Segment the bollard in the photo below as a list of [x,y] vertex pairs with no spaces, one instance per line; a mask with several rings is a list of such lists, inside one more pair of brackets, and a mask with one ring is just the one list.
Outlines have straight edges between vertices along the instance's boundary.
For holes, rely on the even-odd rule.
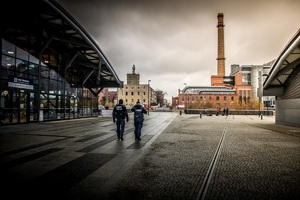
[[182,111],[180,109],[180,115],[182,115]]
[[202,113],[200,113],[200,118],[202,118]]
[[259,115],[261,116],[261,121],[263,118],[263,114]]

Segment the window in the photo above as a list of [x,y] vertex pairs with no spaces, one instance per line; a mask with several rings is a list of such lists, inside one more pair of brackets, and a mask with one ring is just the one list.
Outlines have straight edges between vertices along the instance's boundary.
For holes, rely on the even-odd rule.
[[125,95],[128,96],[128,92],[125,92]]
[[12,44],[3,39],[2,40],[2,53],[7,55],[14,56],[15,54],[16,49],[15,51],[15,45]]
[[242,85],[251,85],[251,73],[243,73],[242,76]]
[[39,60],[33,56],[29,54],[29,61],[35,64],[39,64]]
[[226,96],[224,96],[224,101],[226,101]]
[[29,57],[29,54],[25,51],[17,47],[17,56],[16,57],[26,61],[28,61]]
[[131,92],[132,97],[134,94],[134,92]]
[[2,55],[2,64],[1,62],[2,66],[1,64],[2,67],[13,71],[13,69],[14,71],[16,67],[15,62],[15,58],[7,56]]
[[216,96],[216,100],[219,101],[219,96]]
[[242,90],[239,90],[239,96],[241,99],[242,95]]
[[232,96],[231,99],[231,101],[234,101],[234,96]]
[[30,63],[28,67],[29,73],[34,75],[38,75],[38,67],[40,67],[36,64]]

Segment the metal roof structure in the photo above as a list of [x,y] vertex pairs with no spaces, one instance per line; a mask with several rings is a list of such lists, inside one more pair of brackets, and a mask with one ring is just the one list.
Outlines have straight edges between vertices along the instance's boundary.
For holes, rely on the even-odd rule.
[[226,86],[186,86],[182,91],[183,94],[215,94],[228,93],[235,94],[235,90],[230,88]]
[[296,33],[290,40],[273,64],[271,69],[267,77],[264,82],[263,87],[263,96],[280,96],[284,95],[285,88],[288,88],[292,82],[297,76],[300,72],[300,28]]
[[[109,61],[100,48],[90,35],[83,28],[61,5],[54,0],[24,1],[12,1],[7,2],[5,7],[10,9],[10,12],[1,12],[1,37],[23,49],[32,55],[41,60],[49,59],[47,66],[56,71],[63,77],[68,77],[68,75],[76,76],[77,81],[66,80],[74,87],[98,88],[98,92],[105,87],[123,87],[123,81],[120,81],[117,75]],[[51,63],[60,63],[60,66],[52,66]],[[46,59],[44,54],[49,56]]]

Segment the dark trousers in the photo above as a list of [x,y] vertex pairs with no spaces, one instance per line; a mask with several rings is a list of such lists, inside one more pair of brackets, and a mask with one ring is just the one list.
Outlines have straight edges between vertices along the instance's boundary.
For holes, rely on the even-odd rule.
[[123,137],[125,125],[125,119],[121,118],[117,118],[117,123],[116,121],[117,127],[117,134],[118,138],[119,138]]
[[134,131],[135,135],[135,139],[140,139],[141,135],[141,130],[143,126],[143,118],[136,118],[134,119],[135,133]]

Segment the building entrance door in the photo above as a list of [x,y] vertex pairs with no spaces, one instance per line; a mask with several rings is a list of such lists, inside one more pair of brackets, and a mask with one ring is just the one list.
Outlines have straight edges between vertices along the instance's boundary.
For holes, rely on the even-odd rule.
[[19,119],[20,117],[19,122],[22,123],[26,123],[30,122],[30,93],[23,91],[25,90],[20,90],[18,94],[19,98],[19,114],[20,112]]
[[37,120],[37,113],[36,109],[34,109],[35,102],[34,101],[34,93],[31,93],[27,91],[21,90],[14,90],[13,93],[12,104],[13,106],[12,111],[13,109],[12,122],[15,123],[30,123],[28,122],[33,121]]

